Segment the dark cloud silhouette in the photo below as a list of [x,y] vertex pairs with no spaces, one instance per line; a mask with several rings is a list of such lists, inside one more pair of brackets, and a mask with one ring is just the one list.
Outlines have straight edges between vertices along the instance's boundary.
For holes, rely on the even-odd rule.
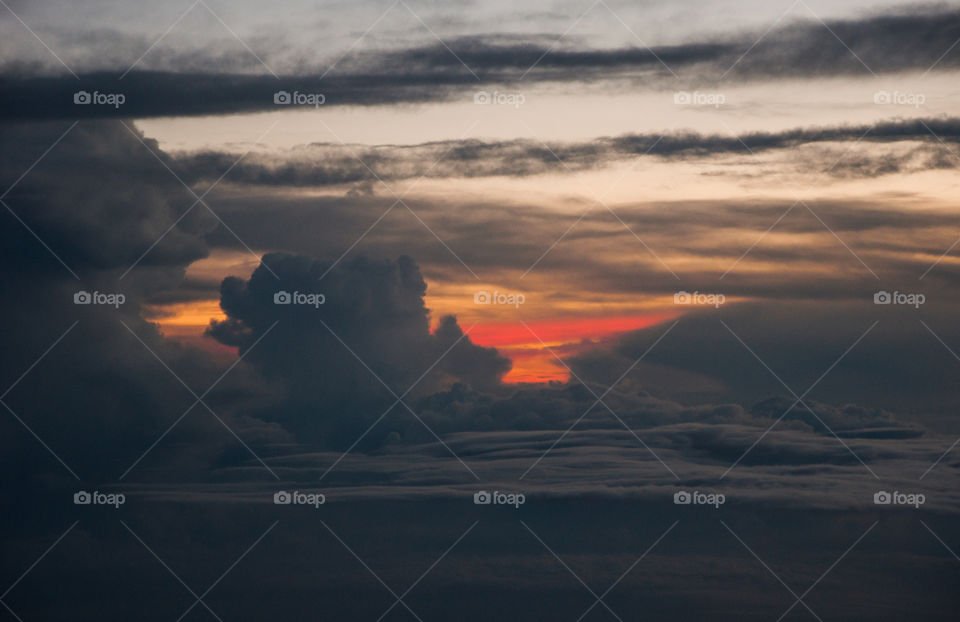
[[[344,448],[361,435],[396,398],[413,388],[412,398],[457,380],[479,389],[496,389],[510,364],[494,350],[473,345],[452,317],[442,318],[435,332],[430,332],[428,312],[422,300],[427,287],[415,263],[407,256],[393,262],[359,257],[335,265],[301,256],[269,254],[247,282],[230,277],[221,286],[221,306],[229,319],[212,323],[208,333],[224,344],[238,346],[241,355],[270,331],[270,335],[247,357],[265,376],[279,380],[288,390],[286,403],[272,406],[268,415],[311,441]],[[372,444],[392,431],[386,424],[369,439]],[[279,295],[281,303],[289,297],[291,304],[276,304]]]
[[[839,435],[874,437],[913,436],[911,424],[906,424],[899,433],[889,429],[889,408],[908,421],[920,422],[951,433],[955,431],[950,415],[960,404],[960,394],[952,388],[957,362],[938,339],[955,344],[960,338],[949,319],[954,313],[954,305],[935,304],[926,309],[895,309],[874,305],[871,297],[860,303],[843,304],[811,301],[767,302],[729,305],[715,312],[689,314],[669,333],[662,348],[655,348],[622,383],[662,398],[689,401],[691,394],[684,384],[673,381],[663,370],[683,370],[711,381],[694,400],[724,400],[749,404],[774,394],[795,400],[782,381],[799,396],[817,384],[805,400],[832,403],[856,402],[864,406],[814,409],[818,419],[800,404],[785,419],[801,421],[821,432],[825,423]],[[608,353],[588,353],[569,362],[580,377],[602,384],[611,383],[657,339],[658,331],[648,330],[628,335]],[[781,408],[781,402],[771,402],[753,413],[762,417]],[[661,382],[653,386],[643,379],[648,373]]]
[[[517,42],[515,37],[463,38],[439,44],[394,51],[358,54],[346,60],[331,74],[301,70],[278,79],[272,75],[228,74],[220,54],[213,54],[207,63],[208,71],[135,70],[119,79],[129,65],[119,66],[114,74],[99,68],[78,80],[71,76],[35,76],[16,66],[5,67],[0,117],[10,119],[75,118],[111,116],[147,117],[247,112],[277,109],[272,95],[279,90],[326,94],[326,105],[377,105],[449,100],[454,97],[472,98],[472,93],[485,85],[512,83],[523,75],[525,83],[593,83],[614,81],[671,89],[715,83],[719,77],[742,81],[892,73],[906,70],[955,69],[960,55],[951,47],[960,35],[960,11],[947,9],[871,16],[859,20],[805,21],[784,24],[761,38],[757,32],[724,39],[645,48],[632,47],[607,50],[580,50],[536,42]],[[125,94],[122,111],[109,106],[76,106],[72,94],[79,90]],[[205,66],[193,54],[189,68]],[[465,69],[458,58],[472,68],[473,74]]]
[[[0,232],[0,277],[4,290],[16,296],[16,303],[4,306],[5,346],[0,354],[0,374],[4,379],[5,401],[13,412],[3,418],[3,482],[29,496],[38,480],[66,481],[74,474],[84,482],[115,480],[189,408],[195,399],[163,365],[167,365],[200,395],[222,371],[203,354],[166,341],[155,326],[141,319],[142,303],[152,295],[178,287],[187,265],[208,254],[204,236],[211,228],[211,218],[198,210],[188,212],[192,197],[149,151],[157,144],[114,121],[76,125],[48,124],[7,127],[0,142],[0,172],[7,188]],[[233,437],[199,404],[138,468],[147,479],[161,456],[166,458],[165,469],[185,475],[207,468],[235,446]],[[205,399],[226,423],[240,428],[237,405],[262,393],[259,380],[240,367]],[[114,297],[115,304],[74,304],[78,292]],[[253,459],[250,455],[226,461],[226,465]],[[120,278],[145,253],[141,263]],[[167,453],[179,444],[181,451]]]

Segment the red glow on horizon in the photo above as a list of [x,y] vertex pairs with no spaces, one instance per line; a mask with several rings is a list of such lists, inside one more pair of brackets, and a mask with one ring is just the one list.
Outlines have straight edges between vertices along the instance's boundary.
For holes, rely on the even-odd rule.
[[469,332],[470,339],[478,345],[497,348],[502,355],[511,359],[514,365],[503,381],[510,384],[527,383],[542,383],[568,380],[569,373],[550,351],[561,357],[595,346],[597,342],[620,334],[653,326],[673,318],[675,314],[653,314],[655,315],[567,319],[538,321],[523,323],[476,324]]

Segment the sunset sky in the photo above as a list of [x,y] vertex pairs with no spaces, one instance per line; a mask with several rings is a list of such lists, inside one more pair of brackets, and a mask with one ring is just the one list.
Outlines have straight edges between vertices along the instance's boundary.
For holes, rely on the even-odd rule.
[[[145,601],[157,619],[313,619],[513,620],[674,619],[678,601],[696,618],[727,620],[955,620],[960,572],[960,416],[960,3],[848,0],[429,2],[425,0],[135,1],[0,0],[0,273],[5,291],[1,444],[6,495],[0,601],[10,619],[143,619]],[[124,507],[85,508],[80,491],[125,495]],[[525,495],[524,507],[485,507],[487,491]],[[304,509],[274,494],[325,494],[329,504]],[[245,551],[253,553],[209,598],[206,589]],[[726,506],[701,507],[695,492],[724,495]]]

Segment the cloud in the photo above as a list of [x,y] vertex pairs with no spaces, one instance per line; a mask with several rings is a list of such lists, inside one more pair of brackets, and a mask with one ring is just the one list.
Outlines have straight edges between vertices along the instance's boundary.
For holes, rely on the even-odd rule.
[[[71,125],[60,123],[13,125],[6,127],[0,151],[0,168],[11,183],[26,171],[30,172],[3,198],[39,238],[52,247],[66,265],[82,276],[89,272],[122,271],[133,264],[151,244],[157,243],[143,259],[142,266],[182,266],[207,255],[202,235],[211,229],[213,219],[203,208],[193,209],[190,195],[151,153],[150,149],[169,167],[171,160],[159,150],[156,141],[117,121]],[[66,274],[64,267],[21,226],[5,228],[3,248],[9,262],[18,254],[31,258],[23,264],[22,272]],[[37,168],[29,168],[39,159]]]
[[[14,490],[29,488],[38,478],[71,479],[71,471],[83,481],[115,480],[191,406],[195,399],[163,365],[185,380],[193,391],[204,392],[223,370],[205,355],[164,340],[155,326],[141,319],[143,300],[178,286],[188,265],[209,252],[203,236],[212,228],[211,218],[199,210],[189,211],[191,196],[149,152],[157,144],[116,122],[81,123],[72,129],[59,123],[7,127],[0,142],[0,174],[15,186],[5,195],[0,232],[0,283],[12,297],[0,316],[7,333],[0,357],[0,373],[10,393],[3,398],[24,426],[9,411],[3,419],[3,479]],[[140,474],[156,468],[156,458],[166,455],[166,469],[186,476],[220,459],[236,440],[199,404],[139,467]],[[261,383],[241,366],[205,399],[227,425],[242,427],[238,404],[257,401]],[[75,295],[82,291],[112,298],[115,304],[75,304]],[[176,445],[185,451],[166,453]],[[143,255],[142,261],[120,278]]]
[[[478,389],[497,389],[502,375],[509,371],[509,361],[497,355],[496,350],[475,346],[451,317],[441,318],[436,331],[430,332],[428,311],[422,299],[427,288],[416,264],[407,256],[390,262],[359,257],[336,264],[293,255],[268,254],[247,282],[230,276],[221,285],[221,306],[228,320],[212,323],[208,334],[225,344],[239,347],[239,351],[265,376],[276,380],[288,390],[284,401],[264,414],[312,442],[346,448],[408,389],[414,398],[458,380]],[[374,444],[391,430],[384,425],[367,441]]]
[[[760,245],[724,280],[718,275],[789,206],[778,199],[617,205],[618,216],[657,248],[683,258],[678,284],[607,214],[590,214],[542,265],[543,276],[583,295],[661,296],[681,287],[729,292],[729,306],[689,314],[621,380],[667,327],[638,331],[565,359],[583,381],[506,388],[499,381],[510,365],[496,350],[475,345],[455,318],[440,318],[432,332],[426,282],[463,285],[465,273],[442,245],[497,276],[529,265],[578,215],[535,205],[410,201],[446,242],[440,246],[416,219],[385,222],[334,264],[390,203],[371,193],[357,169],[328,146],[313,147],[334,160],[313,173],[325,183],[357,184],[347,198],[290,197],[276,190],[305,180],[313,163],[261,161],[237,174],[249,183],[209,197],[221,215],[257,252],[274,248],[250,277],[219,282],[224,321],[211,324],[209,334],[244,357],[228,364],[168,340],[144,316],[144,304],[203,299],[212,288],[210,277],[185,279],[186,268],[215,249],[239,244],[167,170],[185,162],[117,121],[87,122],[72,128],[63,123],[8,124],[0,138],[0,178],[6,180],[0,237],[3,412],[0,423],[2,575],[11,579],[2,604],[23,619],[167,619],[193,605],[225,619],[284,618],[374,619],[392,605],[411,608],[425,619],[562,619],[594,605],[635,617],[743,619],[744,613],[774,620],[802,592],[805,607],[839,619],[953,619],[958,569],[952,555],[960,512],[954,421],[960,401],[956,380],[957,265],[949,256],[922,286],[930,304],[917,308],[872,305],[875,288],[921,289],[916,276],[955,238],[955,213],[902,196],[809,202],[810,213],[777,221],[788,242]],[[131,110],[169,114],[266,109],[269,80],[131,74]],[[925,64],[934,47],[955,37],[955,19],[906,16],[832,23],[878,71]],[[363,69],[386,56],[360,57],[340,83],[346,101],[373,103],[447,97],[462,84],[432,47],[394,54],[383,70],[402,69],[391,84]],[[861,71],[822,30],[790,26],[736,67],[742,78],[783,74]],[[553,157],[534,145],[460,143],[446,175],[540,174]],[[601,76],[663,71],[646,51],[570,51],[549,55],[532,79],[572,82],[583,68],[602,67]],[[72,88],[53,78],[25,98],[27,78],[4,82],[4,115],[47,118],[66,113]],[[639,152],[653,138],[641,135],[566,147],[563,156],[591,167]],[[846,127],[740,137],[760,151],[853,141]],[[671,63],[696,69],[725,65],[739,45],[658,48]],[[665,159],[724,154],[737,147],[727,138],[676,135],[656,155]],[[529,56],[511,41],[490,46],[454,41],[487,74]],[[365,151],[377,169],[399,178],[421,170],[409,164],[438,146]],[[123,491],[129,503],[118,510],[69,503],[77,489]],[[274,505],[271,496],[280,488],[325,492],[323,508]],[[519,508],[473,504],[479,489],[523,492],[528,503]],[[680,489],[723,492],[723,508],[674,505]],[[923,508],[874,505],[880,489],[927,495]],[[905,166],[875,153],[845,173],[870,176]],[[79,289],[126,297],[118,307],[73,303]],[[922,127],[890,123],[876,141],[916,140]],[[879,273],[875,280],[818,221],[820,217]],[[220,154],[204,154],[191,184],[222,163]],[[778,377],[799,393],[817,385],[800,405]],[[197,87],[185,107],[174,88]],[[561,306],[563,296],[551,290],[541,304]]]
[[[366,188],[360,195],[378,189],[374,182],[418,178],[473,178],[499,176],[518,177],[586,171],[639,157],[657,158],[666,161],[693,161],[720,156],[751,156],[789,149],[791,160],[782,165],[804,173],[846,178],[871,178],[886,175],[956,167],[958,162],[946,146],[960,140],[960,118],[946,117],[907,120],[892,120],[873,124],[800,128],[776,132],[750,132],[739,135],[686,132],[667,132],[660,134],[628,134],[579,142],[543,142],[527,139],[502,141],[460,140],[440,141],[408,146],[371,146],[315,143],[277,154],[251,154],[238,164],[236,154],[212,151],[177,153],[175,159],[177,173],[185,179],[213,181],[230,169],[229,183],[284,187],[318,187],[356,184],[355,188]],[[828,146],[839,142],[845,149],[840,159]],[[859,157],[845,153],[857,146],[864,146]],[[820,151],[798,151],[803,147],[821,147]],[[899,143],[909,143],[906,151]],[[888,144],[886,152],[878,150]]]
[[[891,430],[888,409],[899,412],[902,419],[946,429],[950,415],[960,402],[960,392],[950,389],[957,362],[921,321],[949,344],[960,340],[947,318],[954,314],[953,305],[937,305],[921,312],[873,305],[871,298],[858,305],[811,301],[767,301],[729,305],[716,312],[689,313],[622,383],[635,390],[689,403],[689,394],[682,383],[669,383],[663,370],[681,370],[708,378],[714,387],[693,399],[725,400],[749,404],[777,394],[793,402],[795,398],[785,384],[798,396],[815,387],[805,400],[839,404],[854,402],[863,406],[815,409],[817,420],[800,404],[786,420],[796,420],[822,432],[825,424],[842,436],[912,436],[913,430],[909,424],[897,432]],[[569,362],[580,377],[603,386],[611,383],[652,345],[662,331],[651,329],[631,333],[607,353],[605,362],[597,352]],[[769,402],[755,414],[768,417],[769,409],[787,412],[780,402]],[[660,381],[655,385],[645,379],[650,365],[656,367],[652,377]]]
[[[116,54],[90,55],[98,59],[78,82],[73,76],[37,75],[36,68],[28,72],[17,62],[4,68],[3,119],[37,119],[115,116],[121,112],[107,106],[75,106],[72,97],[77,89],[126,94],[122,115],[137,118],[276,110],[272,95],[279,90],[324,93],[327,105],[379,105],[441,101],[472,93],[482,86],[514,83],[523,75],[525,83],[562,84],[578,83],[639,84],[662,89],[688,88],[715,83],[718,76],[742,82],[802,78],[880,74],[929,69],[952,70],[960,57],[950,48],[960,35],[960,11],[945,9],[875,15],[856,20],[798,21],[780,26],[768,33],[749,32],[734,36],[648,48],[582,49],[544,44],[541,37],[518,43],[515,37],[455,38],[445,43],[381,52],[362,52],[342,61],[335,72],[298,64],[280,78],[239,72],[253,65],[253,60],[238,64],[237,56],[214,49],[191,55],[187,71],[170,69],[185,67],[174,54],[156,50],[159,64],[153,69],[136,69],[120,78],[130,65],[118,62],[114,71],[105,71],[100,60]],[[263,42],[284,47],[283,41]]]
[[[362,440],[329,476],[329,485],[357,500],[389,495],[449,500],[469,494],[471,477],[434,435],[492,484],[507,489],[568,429],[572,428],[531,473],[528,491],[549,498],[663,499],[671,475],[636,439],[641,437],[686,486],[712,480],[748,449],[792,402],[792,397],[717,321],[717,314],[798,392],[818,378],[866,327],[862,307],[767,302],[689,316],[603,399],[617,417],[595,401],[664,327],[633,333],[608,347],[567,361],[585,382],[509,389],[498,384],[509,363],[493,350],[473,345],[452,317],[430,333],[424,278],[413,259],[348,258],[338,264],[291,254],[268,254],[250,279],[228,278],[220,286],[227,320],[211,326],[210,335],[239,349],[244,358],[205,399],[223,424],[196,401],[164,367],[165,363],[199,395],[224,371],[200,352],[172,345],[140,317],[139,303],[178,287],[187,264],[206,254],[211,222],[181,218],[193,200],[137,138],[118,123],[81,124],[23,178],[4,201],[81,276],[79,283],[9,211],[3,255],[5,284],[19,295],[4,311],[4,324],[18,327],[0,359],[5,377],[15,379],[29,370],[5,401],[85,481],[114,480],[159,438],[159,445],[132,471],[143,495],[172,494],[148,482],[185,482],[181,493],[200,495],[217,481],[252,499],[269,474],[224,426],[231,429],[286,482],[316,481],[357,438]],[[861,460],[905,489],[949,446],[949,439],[924,428],[957,399],[949,390],[953,370],[948,353],[901,309],[884,309],[876,331],[850,352],[807,401],[788,413],[737,467],[730,491],[752,504],[808,508],[857,507],[873,493]],[[10,489],[26,491],[34,481],[67,479],[59,463],[12,418],[5,419],[5,473],[26,468],[31,477],[9,477]],[[2,151],[5,177],[15,180],[66,128],[42,124],[12,135]],[[122,282],[129,304],[117,309],[73,305],[72,293],[81,287],[111,292],[122,272],[166,230],[168,236]],[[958,466],[949,455],[930,476],[928,492],[941,511],[954,512],[958,504],[941,484]],[[952,344],[951,306],[932,305],[925,319]],[[839,220],[840,231],[905,223],[898,217]],[[273,303],[276,292],[324,295],[323,305]],[[76,318],[80,323],[32,370],[31,365]],[[399,396],[426,372],[405,399],[417,416],[398,405],[379,377]],[[713,206],[716,215],[734,222],[752,211],[728,212]],[[86,180],[115,171],[110,185]],[[273,219],[272,234],[289,234]],[[119,223],[123,236],[103,222]]]

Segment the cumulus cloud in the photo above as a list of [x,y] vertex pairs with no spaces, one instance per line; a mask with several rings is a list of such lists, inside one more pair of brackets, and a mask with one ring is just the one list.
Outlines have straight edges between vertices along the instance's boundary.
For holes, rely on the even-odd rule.
[[[288,390],[286,402],[272,407],[268,415],[312,441],[346,448],[400,395],[410,390],[413,398],[458,380],[478,389],[497,389],[501,376],[509,370],[509,362],[493,350],[474,345],[452,317],[441,318],[435,332],[430,332],[428,311],[422,300],[427,287],[416,264],[407,256],[393,261],[356,258],[336,264],[293,255],[268,254],[248,281],[228,277],[221,286],[221,306],[229,319],[212,323],[208,333],[226,345],[238,346],[241,354],[264,337],[248,358],[265,376],[278,379]],[[370,440],[381,438],[392,429],[384,425]]]

